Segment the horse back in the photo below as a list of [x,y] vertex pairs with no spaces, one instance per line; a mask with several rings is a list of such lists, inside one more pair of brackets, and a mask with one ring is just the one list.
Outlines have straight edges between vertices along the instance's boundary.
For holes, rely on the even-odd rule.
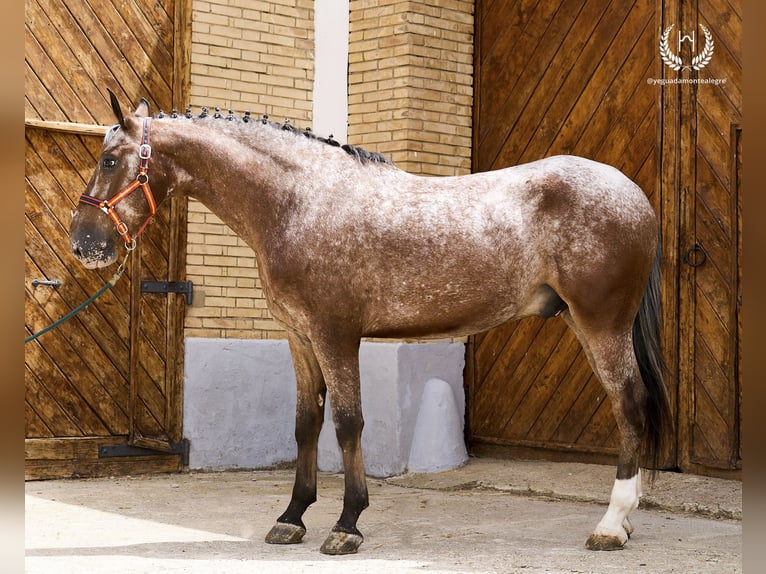
[[551,301],[539,299],[546,287],[574,280],[573,273],[584,266],[594,271],[620,255],[619,251],[639,252],[632,244],[640,244],[652,231],[653,212],[640,188],[614,168],[575,156],[559,156],[492,172],[445,178],[416,177],[388,166],[361,169],[362,176],[351,177],[333,191],[315,190],[286,228],[286,236],[271,266],[284,305],[286,293],[295,301],[292,307],[317,309],[367,336],[457,336],[476,332],[548,306]]

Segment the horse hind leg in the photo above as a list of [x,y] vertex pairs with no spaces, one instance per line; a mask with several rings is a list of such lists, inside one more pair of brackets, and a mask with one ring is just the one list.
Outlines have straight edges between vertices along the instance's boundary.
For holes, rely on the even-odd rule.
[[624,343],[615,345],[615,349],[594,351],[594,357],[600,373],[602,382],[612,403],[612,407],[621,437],[620,450],[616,478],[613,486],[607,511],[586,543],[587,548],[594,550],[610,550],[622,548],[632,533],[632,527],[629,520],[629,514],[638,507],[642,489],[641,476],[639,465],[646,417],[646,392],[640,377],[638,366],[633,352],[630,333],[620,338]]
[[643,490],[639,465],[645,425],[647,397],[633,348],[632,335],[630,329],[620,334],[594,334],[581,329],[567,310],[564,315],[565,320],[577,335],[593,369],[609,397],[621,437],[617,474],[611,493],[609,506],[604,516],[586,542],[586,548],[593,550],[616,550],[623,547],[634,530],[628,516],[638,505]]

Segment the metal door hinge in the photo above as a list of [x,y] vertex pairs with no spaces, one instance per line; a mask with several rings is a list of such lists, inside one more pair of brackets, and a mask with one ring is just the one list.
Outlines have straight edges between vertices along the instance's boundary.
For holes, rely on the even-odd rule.
[[181,441],[171,444],[169,450],[159,450],[133,446],[128,444],[108,445],[103,445],[99,446],[98,453],[99,458],[110,458],[119,457],[142,456],[176,454],[181,455],[183,465],[188,467],[190,443],[188,439],[182,439]]
[[176,293],[185,294],[186,305],[191,305],[193,296],[193,285],[191,281],[159,281],[141,280],[141,293]]

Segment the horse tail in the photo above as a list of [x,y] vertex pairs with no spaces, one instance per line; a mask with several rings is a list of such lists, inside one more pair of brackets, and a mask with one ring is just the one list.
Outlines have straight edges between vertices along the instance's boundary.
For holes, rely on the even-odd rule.
[[661,247],[658,241],[657,250],[649,280],[633,325],[633,345],[641,377],[648,393],[647,416],[645,427],[644,448],[645,460],[653,470],[658,469],[663,448],[673,435],[673,416],[667,391],[664,381],[666,367],[660,343],[661,297],[660,289],[661,277]]

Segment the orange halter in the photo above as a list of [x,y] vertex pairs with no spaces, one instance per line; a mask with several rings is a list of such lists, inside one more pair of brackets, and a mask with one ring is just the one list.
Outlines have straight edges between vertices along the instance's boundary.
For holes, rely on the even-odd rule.
[[[135,180],[128,185],[109,200],[102,200],[86,194],[80,195],[79,202],[99,208],[109,216],[126,245],[131,245],[132,241],[142,232],[156,212],[156,202],[150,188],[148,174],[149,162],[152,153],[152,149],[149,143],[150,137],[150,119],[146,118],[144,122],[142,142],[139,148],[140,166],[139,173]],[[129,196],[138,188],[141,188],[149,206],[149,214],[133,237],[129,232],[127,224],[122,220],[114,208],[118,203]]]

